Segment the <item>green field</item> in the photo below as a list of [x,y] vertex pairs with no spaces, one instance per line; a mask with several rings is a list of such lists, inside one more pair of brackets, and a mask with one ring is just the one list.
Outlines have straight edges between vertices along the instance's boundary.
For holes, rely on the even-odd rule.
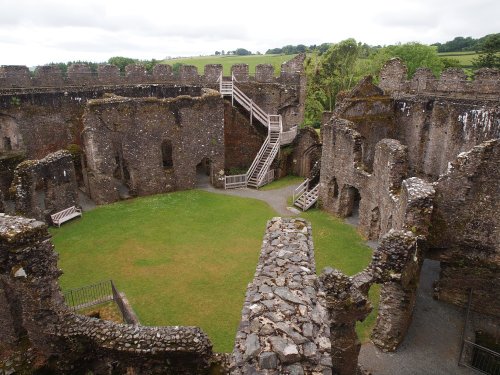
[[279,75],[281,67],[281,64],[292,59],[296,55],[265,55],[260,55],[238,56],[234,55],[214,56],[203,56],[171,59],[162,61],[162,63],[172,65],[179,63],[187,65],[192,65],[196,66],[198,70],[198,74],[203,75],[205,65],[210,64],[219,64],[223,65],[223,71],[225,76],[230,75],[231,66],[235,64],[248,64],[250,74],[255,74],[255,66],[259,64],[272,64],[275,69],[275,74]]
[[[134,199],[99,207],[84,214],[83,218],[68,223],[59,229],[51,228],[56,249],[60,255],[59,266],[64,272],[60,280],[63,290],[95,283],[102,280],[113,279],[119,290],[125,293],[143,325],[199,325],[210,337],[217,352],[231,352],[247,285],[253,278],[267,221],[277,214],[266,203],[257,200],[240,198],[194,190],[186,191]],[[360,271],[368,264],[372,251],[363,244],[355,229],[321,211],[315,210],[303,215],[312,222],[318,272],[326,265],[332,265],[350,274]]]
[[477,58],[478,54],[474,52],[448,52],[444,53],[438,53],[439,56],[443,58],[455,59],[459,61],[461,67],[464,68],[472,68],[472,63],[473,59]]

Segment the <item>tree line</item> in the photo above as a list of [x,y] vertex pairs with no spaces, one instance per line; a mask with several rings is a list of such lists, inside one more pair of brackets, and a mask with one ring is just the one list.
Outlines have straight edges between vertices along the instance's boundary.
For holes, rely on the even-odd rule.
[[[352,39],[348,39],[332,45],[324,52],[317,49],[308,54],[305,64],[305,69],[308,80],[305,108],[305,117],[304,124],[316,127],[320,125],[321,118],[323,111],[333,111],[338,93],[349,90],[364,76],[371,75],[376,80],[384,63],[390,59],[396,57],[401,58],[408,68],[408,78],[411,78],[419,67],[429,68],[437,78],[443,70],[450,67],[460,67],[460,63],[457,59],[449,58],[443,58],[438,55],[438,48],[434,45],[430,46],[415,42],[381,47],[371,47]],[[500,69],[500,34],[490,34],[476,47],[479,54],[473,61],[474,70],[484,67]]]

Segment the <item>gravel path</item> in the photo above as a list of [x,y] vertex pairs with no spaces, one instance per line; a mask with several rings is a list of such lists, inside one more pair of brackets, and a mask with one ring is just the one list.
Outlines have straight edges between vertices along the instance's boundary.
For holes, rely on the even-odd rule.
[[266,202],[280,215],[284,217],[298,216],[302,212],[294,207],[287,207],[287,203],[286,201],[288,197],[292,196],[295,189],[299,184],[289,186],[279,189],[263,191],[254,189],[247,188],[231,189],[227,190],[221,189],[217,189],[210,185],[208,181],[204,179],[199,181],[197,188],[213,193],[229,195],[241,197],[258,199]]

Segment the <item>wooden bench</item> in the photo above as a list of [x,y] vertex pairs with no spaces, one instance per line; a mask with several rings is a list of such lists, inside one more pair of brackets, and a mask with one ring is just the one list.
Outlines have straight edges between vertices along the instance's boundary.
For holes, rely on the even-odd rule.
[[73,206],[66,209],[51,215],[51,217],[53,224],[58,226],[59,228],[62,223],[63,223],[70,220],[71,219],[78,216],[82,216],[82,210]]

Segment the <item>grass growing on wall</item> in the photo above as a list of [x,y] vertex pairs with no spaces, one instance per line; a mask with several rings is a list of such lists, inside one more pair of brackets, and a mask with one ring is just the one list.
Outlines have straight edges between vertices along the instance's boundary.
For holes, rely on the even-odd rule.
[[[237,327],[239,323],[247,285],[253,278],[267,221],[277,213],[262,201],[215,194],[194,190],[134,199],[100,207],[84,214],[82,219],[77,219],[51,230],[56,248],[60,255],[59,266],[65,272],[60,280],[63,290],[82,286],[112,278],[119,290],[124,292],[143,325],[199,325],[209,336],[217,352],[228,352],[232,350]],[[363,246],[362,241],[353,228],[319,210],[313,210],[301,215],[312,223],[318,271],[329,264],[352,275],[364,268],[369,262],[371,250]]]
[[207,56],[191,57],[170,59],[162,61],[162,63],[172,65],[178,63],[186,65],[193,65],[197,67],[199,75],[203,75],[205,65],[210,64],[219,64],[223,65],[223,72],[225,76],[230,76],[230,70],[232,65],[237,64],[248,64],[250,74],[254,74],[256,65],[261,64],[273,64],[275,71],[275,75],[279,76],[281,69],[281,64],[290,60],[297,55],[284,55],[280,54],[276,55],[260,55],[238,56],[234,55],[214,56]]

